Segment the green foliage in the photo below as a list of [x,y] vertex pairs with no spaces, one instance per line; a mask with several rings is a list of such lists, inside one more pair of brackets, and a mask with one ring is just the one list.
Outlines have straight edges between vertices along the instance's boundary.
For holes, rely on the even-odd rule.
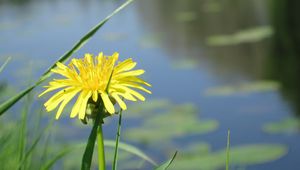
[[[49,144],[47,140],[47,136],[51,133],[51,129],[52,123],[47,123],[45,127],[45,121],[42,127],[40,123],[41,116],[37,116],[44,113],[41,112],[36,115],[30,115],[31,111],[30,113],[33,98],[29,95],[26,101],[23,105],[21,119],[19,120],[17,115],[13,115],[9,120],[4,119],[4,118],[0,120],[0,127],[1,131],[0,136],[0,169],[19,169],[23,170],[32,169],[51,169],[54,164],[65,154],[72,150],[68,147],[60,151],[64,153],[60,153],[59,148],[58,144],[55,150],[49,150]],[[36,125],[32,122],[38,123]],[[44,151],[48,150],[48,152]]]
[[263,127],[263,131],[267,133],[274,134],[278,134],[295,133],[299,132],[300,125],[300,121],[298,119],[294,118],[287,118],[282,120],[278,122],[276,122],[266,123]]

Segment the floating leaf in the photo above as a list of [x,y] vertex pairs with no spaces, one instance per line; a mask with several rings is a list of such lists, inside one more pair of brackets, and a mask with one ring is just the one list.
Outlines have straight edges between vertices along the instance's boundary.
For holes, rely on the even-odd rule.
[[[158,109],[157,111],[147,115],[147,118],[143,119],[143,124],[138,126],[140,128],[131,128],[126,130],[124,136],[129,139],[145,143],[149,143],[154,144],[158,142],[168,142],[172,139],[178,137],[182,137],[187,135],[194,135],[205,134],[216,130],[218,126],[218,122],[214,120],[198,120],[198,113],[197,109],[194,105],[190,103],[185,104],[171,104],[167,107],[162,109]],[[152,110],[156,110],[153,107]]]
[[202,142],[195,142],[188,144],[182,148],[180,148],[180,152],[185,153],[187,156],[190,152],[193,156],[193,153],[197,153],[199,155],[206,155],[210,153],[211,152],[211,148],[210,144]]
[[239,94],[245,94],[257,92],[273,91],[278,90],[280,86],[278,82],[272,81],[256,81],[258,82],[242,83],[234,85],[223,86],[210,88],[205,91],[205,95],[210,96],[225,96]]
[[194,124],[186,125],[189,123],[183,124],[185,125],[175,124],[178,126],[172,126],[175,125],[171,123],[167,123],[163,126],[154,127],[148,127],[134,128],[127,130],[126,137],[126,138],[137,141],[141,141],[147,143],[162,142],[166,142],[166,143],[170,140],[177,137],[183,137],[187,135],[196,135],[205,134],[213,131],[218,127],[218,123],[216,121],[212,120],[208,120],[206,121],[200,121]]
[[294,118],[287,118],[278,122],[266,123],[263,127],[263,131],[267,133],[273,134],[288,133],[294,133],[299,132],[300,126],[300,121],[298,119]]
[[208,38],[206,42],[209,45],[213,46],[217,46],[236,45],[242,43],[250,43],[257,42],[270,37],[273,35],[273,28],[270,26],[262,26],[258,27],[252,28],[245,30],[243,30],[233,34],[225,35],[215,35]]
[[140,103],[138,104],[132,104],[128,109],[124,115],[126,118],[130,118],[135,117],[135,118],[140,117],[149,116],[149,113],[154,113],[159,112],[159,111],[168,109],[172,105],[170,101],[165,99],[154,99],[150,100],[147,100],[147,102]]
[[159,47],[159,46],[161,43],[161,35],[159,34],[156,34],[152,35],[148,35],[144,37],[140,40],[140,44],[142,48],[155,48]]
[[194,59],[186,59],[182,60],[184,59],[178,60],[179,59],[175,60],[172,64],[172,67],[176,69],[192,69],[197,68],[199,64],[197,63],[199,62]]
[[[273,144],[255,144],[251,145],[246,145],[234,147],[231,147],[230,152],[230,164],[240,166],[246,166],[264,163],[270,162],[278,159],[282,157],[287,154],[287,147],[283,145]],[[225,167],[226,155],[226,149],[214,152],[206,155],[200,155],[196,152],[190,153],[183,153],[179,155],[175,162],[171,165],[172,169],[184,169],[215,170],[220,169]]]

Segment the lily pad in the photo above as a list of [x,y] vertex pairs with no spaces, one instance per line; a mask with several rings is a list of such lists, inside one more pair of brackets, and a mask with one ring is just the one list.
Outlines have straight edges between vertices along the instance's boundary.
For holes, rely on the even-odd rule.
[[298,119],[294,118],[287,118],[282,120],[278,122],[276,122],[266,123],[263,127],[263,131],[267,133],[274,134],[278,134],[295,133],[299,132],[300,128],[300,121]]
[[[243,167],[251,165],[260,164],[270,162],[278,159],[282,157],[287,154],[287,147],[283,145],[273,144],[254,144],[250,145],[246,145],[233,147],[230,150],[230,165],[240,166]],[[178,155],[178,157],[174,163],[171,169],[184,169],[215,170],[220,169],[225,167],[226,155],[226,149],[224,149],[219,151],[213,152],[206,155],[202,155],[197,153],[197,151],[191,153],[187,152]]]
[[147,48],[145,49],[152,48],[156,48],[160,46],[161,43],[162,45],[162,41],[161,34],[149,34],[151,35],[147,35],[140,40],[140,46],[143,48]]
[[[196,135],[205,134],[213,131],[218,128],[218,122],[214,120],[199,120],[198,115],[198,111],[194,104],[189,103],[183,104],[174,104],[168,103],[168,107],[160,107],[163,105],[157,105],[160,109],[151,108],[152,112],[142,119],[142,125],[139,125],[139,129],[135,127],[127,129],[124,133],[124,137],[129,139],[131,141],[135,141],[139,142],[155,144],[163,142],[170,142],[173,138],[184,137],[188,135]],[[153,111],[156,110],[156,112]]]
[[173,62],[172,63],[172,67],[175,69],[194,69],[198,67],[199,66],[198,61],[197,61],[194,59],[178,59]]
[[154,99],[150,100],[147,100],[147,102],[145,102],[137,104],[133,104],[128,107],[128,109],[124,115],[124,117],[128,118],[137,117],[135,118],[139,117],[150,116],[149,112],[150,113],[154,113],[159,112],[159,111],[168,109],[172,105],[170,101],[165,99]]
[[211,46],[218,46],[235,45],[243,43],[252,43],[257,42],[270,37],[273,35],[273,28],[270,26],[261,26],[257,27],[251,28],[244,30],[242,30],[232,34],[222,35],[216,35],[209,37],[206,41],[207,44]]
[[279,89],[280,88],[280,84],[278,82],[272,81],[255,81],[257,82],[241,83],[233,85],[229,85],[217,87],[210,88],[205,91],[205,95],[208,96],[226,96],[238,94],[246,94],[258,92],[275,91]]

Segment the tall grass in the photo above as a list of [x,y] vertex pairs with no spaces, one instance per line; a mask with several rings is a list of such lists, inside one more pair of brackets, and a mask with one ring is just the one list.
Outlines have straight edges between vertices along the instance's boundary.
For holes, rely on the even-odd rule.
[[0,122],[1,133],[0,134],[0,169],[6,170],[15,169],[23,170],[42,169],[50,169],[58,159],[71,150],[68,149],[63,149],[63,153],[49,152],[42,152],[49,149],[49,143],[47,137],[51,133],[52,121],[47,122],[45,125],[39,123],[33,126],[32,122],[40,122],[42,117],[43,116],[38,116],[44,113],[43,112],[35,113],[31,113],[31,106],[33,102],[32,94],[28,94],[25,101],[22,105],[21,115],[15,114],[9,118],[10,120],[1,119]]

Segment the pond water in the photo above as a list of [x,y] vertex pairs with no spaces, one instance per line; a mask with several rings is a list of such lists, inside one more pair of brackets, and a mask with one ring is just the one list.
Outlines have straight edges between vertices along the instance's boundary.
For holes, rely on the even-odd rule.
[[[225,1],[211,0],[138,0],[114,17],[82,48],[73,57],[79,57],[88,52],[96,54],[103,51],[106,55],[118,51],[122,60],[131,57],[138,62],[138,67],[146,70],[144,78],[154,86],[151,87],[152,95],[145,95],[148,100],[143,104],[134,105],[124,113],[122,140],[139,147],[158,162],[165,160],[177,149],[181,154],[172,168],[178,170],[180,166],[189,169],[221,169],[225,167],[217,161],[223,159],[221,151],[226,147],[227,129],[231,130],[232,169],[296,169],[300,152],[300,138],[298,117],[300,110],[299,78],[297,78],[299,71],[300,36],[296,30],[300,25],[297,19],[299,13],[292,1],[230,0]],[[11,55],[11,59],[1,74],[1,87],[10,86],[17,92],[36,80],[42,73],[89,30],[124,1],[112,1],[80,0],[70,1],[30,0],[0,1],[0,62],[3,63]],[[68,118],[68,112],[64,117],[55,123],[67,130],[59,139],[66,141],[87,139],[89,127],[82,128],[76,125],[78,120]],[[113,139],[115,135],[116,117],[105,126],[105,137]],[[33,107],[39,107],[46,98],[38,99],[35,94],[36,102]],[[53,117],[54,113],[48,113],[45,119]],[[125,170],[133,167],[123,165]],[[41,92],[41,88],[37,88],[35,93]],[[2,102],[7,96],[1,97]],[[145,169],[152,167],[145,165]],[[205,160],[207,165],[202,165]],[[244,146],[244,150],[238,148]]]

